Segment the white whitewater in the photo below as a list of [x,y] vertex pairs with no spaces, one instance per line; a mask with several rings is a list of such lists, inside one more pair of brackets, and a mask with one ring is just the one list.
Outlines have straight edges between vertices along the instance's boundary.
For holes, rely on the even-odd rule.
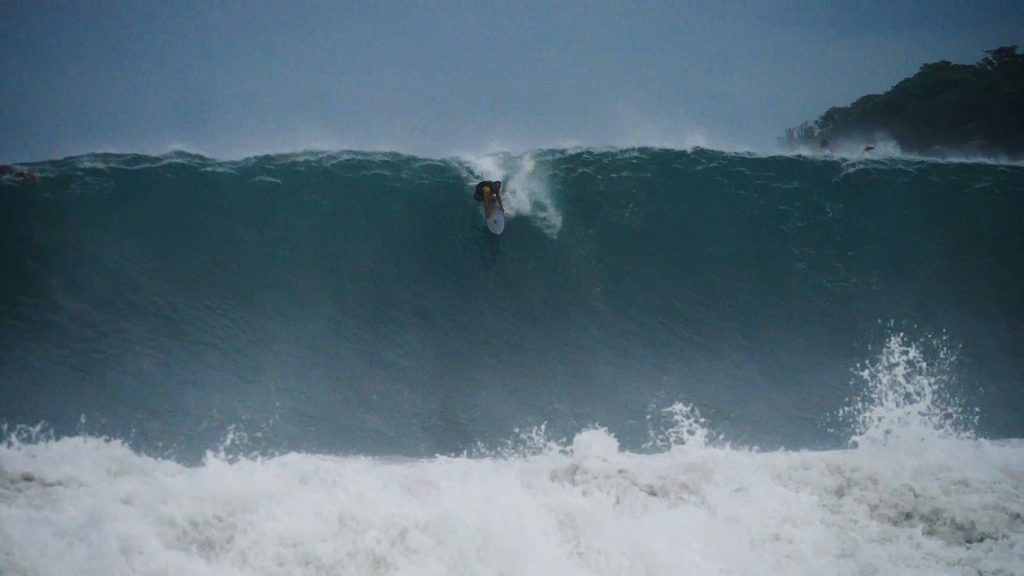
[[136,453],[120,442],[85,436],[23,442],[14,435],[0,451],[0,573],[14,575],[386,575],[858,575],[1024,574],[1024,443],[975,439],[952,418],[936,390],[936,372],[904,338],[894,335],[877,360],[864,366],[865,394],[850,411],[855,425],[855,448],[820,452],[756,452],[716,444],[697,412],[680,403],[666,410],[675,425],[651,438],[656,454],[626,453],[607,429],[585,430],[564,446],[546,439],[541,428],[521,437],[516,451],[488,456],[393,460],[292,453],[268,458],[209,454],[201,465],[192,467]]

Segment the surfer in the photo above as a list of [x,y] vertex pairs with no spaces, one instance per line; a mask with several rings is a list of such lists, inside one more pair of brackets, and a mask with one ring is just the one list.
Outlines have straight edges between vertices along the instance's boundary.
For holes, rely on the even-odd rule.
[[504,229],[505,215],[501,194],[501,181],[483,181],[477,184],[474,194],[474,198],[478,201],[483,203],[483,216],[488,229],[493,235],[500,235]]
[[0,165],[0,176],[11,176],[17,179],[30,182],[34,182],[38,179],[35,174],[27,170],[8,165]]
[[501,181],[483,181],[478,183],[475,189],[474,196],[475,200],[484,202],[485,207],[489,205],[492,199],[496,200],[499,207],[503,210],[503,205],[500,193],[501,185]]

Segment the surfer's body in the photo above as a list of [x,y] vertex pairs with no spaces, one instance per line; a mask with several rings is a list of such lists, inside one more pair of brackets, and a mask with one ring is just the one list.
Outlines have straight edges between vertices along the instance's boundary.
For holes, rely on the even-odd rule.
[[504,228],[504,208],[500,192],[501,188],[501,181],[482,181],[475,187],[474,198],[478,201],[483,202],[485,221],[489,230],[496,235],[500,235]]
[[498,207],[503,209],[503,205],[500,193],[502,183],[499,181],[483,181],[477,184],[474,194],[474,198],[478,201],[484,202],[485,212],[489,212],[492,205],[496,202]]

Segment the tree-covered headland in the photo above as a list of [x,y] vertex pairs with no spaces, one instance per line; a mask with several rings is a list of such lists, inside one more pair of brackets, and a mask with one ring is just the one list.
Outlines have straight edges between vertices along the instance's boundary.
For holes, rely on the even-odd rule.
[[872,145],[883,139],[893,140],[903,152],[931,156],[958,154],[1024,157],[1024,55],[1018,54],[1016,44],[985,51],[986,56],[974,65],[954,64],[946,60],[923,65],[916,74],[903,80],[884,93],[863,96],[848,106],[830,108],[815,121],[788,130],[780,142],[791,148],[831,149],[839,147],[851,149]]

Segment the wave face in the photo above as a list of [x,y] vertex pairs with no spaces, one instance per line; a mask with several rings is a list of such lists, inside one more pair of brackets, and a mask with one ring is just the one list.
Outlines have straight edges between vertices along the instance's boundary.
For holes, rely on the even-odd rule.
[[[754,157],[699,150],[630,149],[537,152],[466,160],[435,160],[376,153],[297,154],[221,162],[195,156],[94,155],[38,164],[39,184],[4,180],[0,201],[0,390],[0,419],[14,425],[45,421],[61,435],[76,432],[116,436],[148,451],[195,459],[235,427],[259,450],[414,456],[459,452],[545,422],[549,434],[567,437],[593,424],[606,425],[629,450],[649,441],[652,413],[679,400],[695,404],[729,442],[766,447],[843,447],[853,432],[837,415],[862,388],[857,368],[897,332],[955,354],[945,389],[979,412],[976,432],[985,437],[1024,437],[1024,169],[1017,166],[889,160],[849,162],[798,157]],[[487,235],[471,186],[483,178],[504,180],[509,221],[502,237]]]

